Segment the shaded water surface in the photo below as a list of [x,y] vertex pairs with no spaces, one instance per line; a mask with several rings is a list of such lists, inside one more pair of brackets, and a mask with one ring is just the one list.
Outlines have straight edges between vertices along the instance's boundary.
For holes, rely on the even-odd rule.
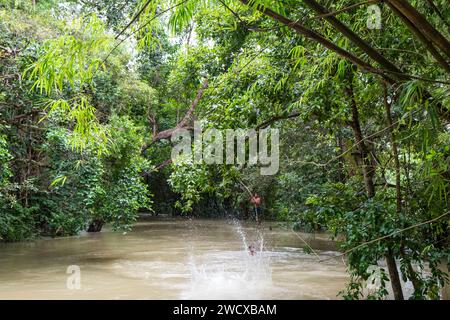
[[[259,233],[253,223],[221,220],[187,220],[149,219],[137,223],[132,231],[125,234],[107,230],[94,234],[85,234],[75,237],[41,240],[30,242],[0,244],[0,299],[16,299],[20,298],[35,299],[336,299],[339,291],[343,289],[348,278],[345,272],[345,266],[341,259],[329,259],[320,263],[317,255],[305,253],[302,248],[304,244],[296,234],[279,224],[265,223]],[[334,245],[324,234],[297,234],[309,243],[321,259],[336,255]],[[81,289],[69,290],[66,283],[69,276],[66,272],[69,265],[79,266],[81,271]],[[249,254],[248,246],[254,246],[254,255]]]

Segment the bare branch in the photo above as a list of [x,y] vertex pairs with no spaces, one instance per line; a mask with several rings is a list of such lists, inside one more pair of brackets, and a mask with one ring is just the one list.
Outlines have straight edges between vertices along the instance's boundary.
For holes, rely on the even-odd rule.
[[204,93],[208,86],[208,79],[206,78],[203,84],[199,90],[198,90],[197,94],[190,107],[181,121],[173,128],[162,131],[153,136],[151,143],[145,144],[142,148],[142,152],[144,152],[154,143],[161,140],[170,138],[176,130],[183,128],[187,128],[190,120],[194,111],[201,99]]

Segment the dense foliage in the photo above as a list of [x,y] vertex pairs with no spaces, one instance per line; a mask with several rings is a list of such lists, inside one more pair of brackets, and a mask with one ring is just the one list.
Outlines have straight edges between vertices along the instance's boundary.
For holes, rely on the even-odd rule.
[[[208,215],[249,213],[248,190],[262,194],[266,218],[293,222],[294,229],[327,230],[333,234],[346,255],[351,281],[343,297],[350,299],[386,297],[389,278],[396,299],[403,298],[400,280],[413,282],[413,299],[436,299],[448,276],[438,266],[450,263],[449,231],[450,221],[450,78],[449,9],[447,0],[409,0],[404,8],[393,0],[376,3],[381,12],[379,29],[367,27],[373,22],[366,4],[355,1],[270,0],[100,1],[1,1],[0,6],[0,238],[6,241],[22,240],[40,235],[67,236],[111,222],[115,228],[130,227],[141,209],[160,213]],[[181,158],[171,164],[171,127],[189,128],[194,117],[206,127],[222,129],[274,127],[281,130],[280,170],[275,176],[260,176],[258,166],[208,165]],[[375,292],[365,292],[363,283],[372,276],[374,264],[382,267],[382,287]]]

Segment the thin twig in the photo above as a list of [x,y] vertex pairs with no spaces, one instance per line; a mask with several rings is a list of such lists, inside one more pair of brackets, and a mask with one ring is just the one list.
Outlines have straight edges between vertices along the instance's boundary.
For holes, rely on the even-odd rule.
[[116,40],[133,24],[140,16],[143,12],[148,6],[152,1],[153,0],[148,0],[144,5],[139,11],[131,20],[115,37]]
[[308,248],[312,251],[319,261],[319,262],[321,261],[320,257],[312,247],[301,237],[298,233],[291,229],[290,231],[296,235]]
[[325,14],[318,15],[311,18],[312,19],[319,19],[324,18],[330,16],[334,16],[341,13],[345,12],[357,7],[369,4],[376,3],[380,2],[382,0],[368,0],[370,1],[366,1],[351,5],[341,9],[337,10],[333,12],[329,12]]
[[[314,166],[321,167],[325,167],[332,163],[333,162],[338,160],[349,153],[361,143],[371,138],[375,137],[384,132],[388,130],[401,122],[401,120],[398,120],[391,125],[383,128],[376,132],[363,138],[362,140],[357,142],[351,146],[344,152],[324,163],[318,163],[309,161],[303,162],[305,161],[300,161],[297,163],[316,165]],[[422,109],[418,109],[411,112],[411,116],[418,112]]]
[[[141,26],[130,34],[126,36],[126,37],[122,39],[111,49],[103,60],[101,64],[104,64],[113,52],[125,41],[135,34],[140,31],[147,26],[153,21],[157,18],[161,16],[171,10],[185,3],[190,0],[184,0],[160,12],[148,20]],[[115,39],[118,40],[118,38],[116,35]]]

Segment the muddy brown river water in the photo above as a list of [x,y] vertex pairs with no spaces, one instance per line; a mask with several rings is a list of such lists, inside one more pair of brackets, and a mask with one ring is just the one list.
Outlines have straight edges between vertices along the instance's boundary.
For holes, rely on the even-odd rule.
[[[329,259],[323,262],[318,261],[337,254],[334,243],[324,234],[294,233],[280,224],[266,222],[259,233],[254,224],[228,220],[209,220],[153,219],[139,221],[129,233],[116,232],[106,229],[100,233],[53,239],[45,239],[29,242],[0,244],[0,299],[209,299],[338,299],[337,293],[344,288],[348,279],[342,259]],[[70,285],[73,274],[67,273],[69,266],[80,267],[79,289]],[[307,241],[318,255],[306,254],[302,248],[304,244],[300,237]],[[252,256],[247,249],[251,244],[257,252]]]

